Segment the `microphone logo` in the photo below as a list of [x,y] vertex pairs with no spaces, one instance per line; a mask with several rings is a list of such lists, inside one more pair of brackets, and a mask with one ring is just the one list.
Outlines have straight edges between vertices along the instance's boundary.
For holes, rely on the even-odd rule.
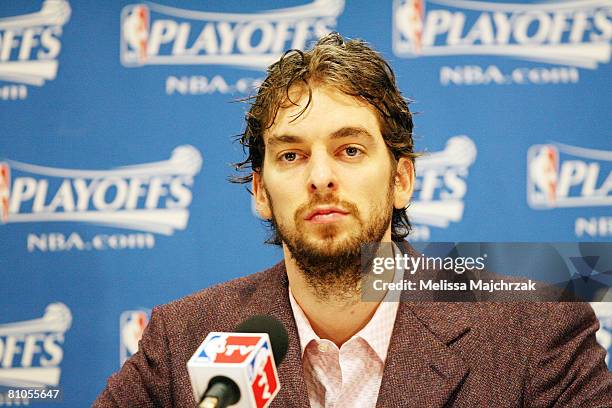
[[206,342],[198,358],[204,361],[214,363],[222,363],[239,364],[243,363],[247,360],[257,344],[260,340],[260,336],[242,336],[223,334],[218,334],[210,337]]

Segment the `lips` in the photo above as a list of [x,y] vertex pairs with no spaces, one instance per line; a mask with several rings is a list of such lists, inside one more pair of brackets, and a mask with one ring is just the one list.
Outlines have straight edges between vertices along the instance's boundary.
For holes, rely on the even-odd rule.
[[317,207],[311,211],[306,215],[304,219],[308,221],[317,222],[330,222],[335,221],[349,214],[349,212],[341,208],[335,207]]

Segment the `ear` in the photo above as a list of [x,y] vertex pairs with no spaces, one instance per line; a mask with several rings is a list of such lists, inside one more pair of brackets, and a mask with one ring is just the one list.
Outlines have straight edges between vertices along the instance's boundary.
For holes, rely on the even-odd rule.
[[395,187],[394,196],[394,209],[401,209],[406,208],[413,194],[415,177],[414,167],[411,160],[405,157],[401,157],[398,161],[394,183]]
[[262,176],[260,172],[255,171],[251,174],[253,175],[252,182],[252,189],[255,201],[257,211],[261,218],[268,220],[272,218],[271,208],[268,197],[263,185],[263,181]]

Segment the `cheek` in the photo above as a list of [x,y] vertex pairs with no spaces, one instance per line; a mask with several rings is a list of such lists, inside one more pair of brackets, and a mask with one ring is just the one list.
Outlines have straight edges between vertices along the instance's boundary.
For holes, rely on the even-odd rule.
[[359,177],[353,176],[354,183],[352,183],[352,188],[347,193],[346,198],[350,201],[357,205],[363,217],[368,218],[374,212],[380,211],[382,206],[387,205],[388,201],[390,177],[390,170],[384,170],[384,165],[382,169],[372,169],[372,171],[364,173]]
[[274,213],[277,218],[281,217],[286,218],[288,213],[292,217],[295,209],[301,204],[299,195],[294,183],[282,182],[276,178],[271,178],[266,180],[266,190],[274,211]]
[[356,175],[355,172],[347,172],[344,179],[349,181],[345,186],[354,193],[364,197],[369,201],[373,200],[377,197],[385,194],[386,191],[390,182],[390,169],[385,168],[388,166],[381,165],[380,167],[376,167],[372,166]]

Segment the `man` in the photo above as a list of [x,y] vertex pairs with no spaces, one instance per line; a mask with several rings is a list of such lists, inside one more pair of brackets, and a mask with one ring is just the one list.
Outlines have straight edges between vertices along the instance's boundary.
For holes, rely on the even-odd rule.
[[258,213],[271,224],[273,235],[269,242],[283,245],[284,261],[263,272],[210,288],[175,302],[154,309],[138,351],[109,382],[93,406],[192,406],[194,402],[186,367],[187,360],[210,331],[231,331],[248,316],[267,313],[283,322],[290,336],[286,360],[278,367],[282,387],[272,407],[489,407],[493,406],[566,407],[612,406],[612,378],[604,363],[604,350],[594,341],[598,323],[589,305],[578,303],[410,303],[361,301],[362,272],[359,267],[362,243],[395,242],[394,251],[414,252],[403,240],[411,229],[405,211],[414,187],[414,160],[411,115],[387,63],[362,41],[346,41],[336,33],[321,39],[310,52],[291,52],[272,65],[247,116],[247,128],[242,140],[250,155],[238,168],[251,167],[251,173],[238,181],[251,182]]

